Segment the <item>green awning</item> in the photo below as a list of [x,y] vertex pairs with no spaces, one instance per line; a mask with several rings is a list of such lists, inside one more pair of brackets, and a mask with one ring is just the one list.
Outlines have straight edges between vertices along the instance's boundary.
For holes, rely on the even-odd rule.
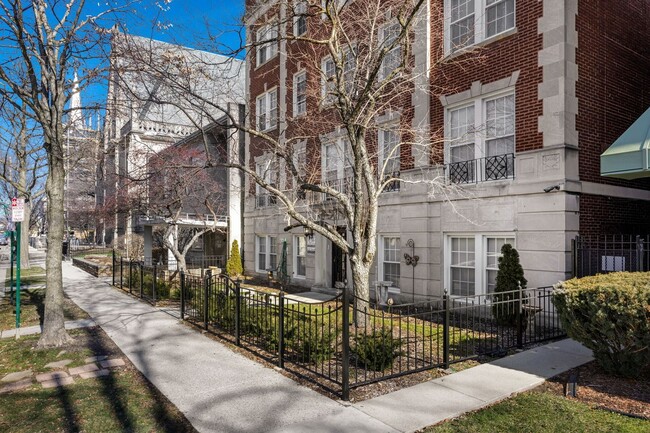
[[601,156],[601,175],[603,176],[627,179],[633,179],[645,177],[650,177],[650,109],[647,109]]

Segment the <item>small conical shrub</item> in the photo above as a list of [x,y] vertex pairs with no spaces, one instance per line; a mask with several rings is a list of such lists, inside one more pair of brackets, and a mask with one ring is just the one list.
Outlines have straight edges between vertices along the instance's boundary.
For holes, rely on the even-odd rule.
[[[501,249],[502,256],[498,259],[498,270],[496,278],[496,285],[493,297],[493,314],[498,324],[506,326],[516,326],[519,306],[519,293],[518,289],[520,284],[522,289],[526,289],[527,281],[524,277],[524,272],[520,263],[518,251],[509,244],[505,244]],[[525,299],[522,299],[522,303],[525,303]]]
[[233,278],[239,277],[243,272],[243,268],[237,240],[234,240],[232,244],[230,255],[226,265],[226,271],[227,275]]

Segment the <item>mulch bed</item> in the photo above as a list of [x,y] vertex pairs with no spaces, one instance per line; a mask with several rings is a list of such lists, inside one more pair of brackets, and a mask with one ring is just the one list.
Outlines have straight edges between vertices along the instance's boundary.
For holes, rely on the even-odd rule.
[[571,374],[578,374],[578,385],[576,397],[569,397],[596,407],[642,418],[650,419],[650,372],[646,371],[640,378],[632,379],[617,377],[607,373],[594,361],[552,378],[543,385],[542,389],[564,396],[564,386]]

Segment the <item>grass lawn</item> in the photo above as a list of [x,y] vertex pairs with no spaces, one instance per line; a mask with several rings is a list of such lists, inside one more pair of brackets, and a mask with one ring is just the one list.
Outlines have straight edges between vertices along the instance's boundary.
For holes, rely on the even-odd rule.
[[[21,327],[39,325],[44,314],[44,305],[45,289],[28,289],[26,290],[21,290]],[[15,329],[15,308],[10,302],[8,295],[0,299],[0,330]],[[64,301],[64,316],[66,320],[72,320],[88,318],[89,316],[75,304],[67,298]]]
[[[45,270],[41,267],[37,266],[33,266],[29,268],[21,268],[21,285],[45,284],[46,280],[45,275]],[[10,271],[8,268],[6,271],[5,287],[9,289],[11,281],[10,276]],[[14,268],[14,280],[16,277],[16,271]]]
[[[83,379],[75,377],[75,383],[58,388],[44,389],[34,381],[29,389],[0,395],[0,432],[60,432],[77,431],[100,432],[126,431],[143,432],[195,432],[193,428],[179,410],[174,406],[147,381],[142,374],[127,361],[127,366],[115,369],[107,376],[94,379]],[[65,359],[74,360],[66,368],[83,365],[85,357],[96,355],[120,356],[127,360],[110,339],[98,327],[89,329],[70,331],[75,340],[71,346],[64,348],[65,352],[61,355],[61,349],[38,350],[32,349],[39,336],[0,340],[0,378],[7,373],[29,369],[35,373],[49,371],[43,366],[49,362]]]
[[520,433],[525,432],[546,432],[577,433],[590,432],[633,433],[637,432],[642,433],[650,431],[650,421],[636,419],[599,409],[594,409],[586,404],[547,392],[533,391],[519,395],[490,407],[467,415],[456,420],[447,422],[425,429],[424,433],[442,433],[461,432],[465,433],[504,432]]

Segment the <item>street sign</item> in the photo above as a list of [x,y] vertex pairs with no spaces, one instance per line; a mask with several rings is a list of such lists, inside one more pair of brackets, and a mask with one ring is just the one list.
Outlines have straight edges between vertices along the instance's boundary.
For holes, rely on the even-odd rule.
[[14,197],[11,202],[12,218],[11,218],[13,222],[22,222],[24,219],[24,206],[25,202],[24,198],[18,198]]

